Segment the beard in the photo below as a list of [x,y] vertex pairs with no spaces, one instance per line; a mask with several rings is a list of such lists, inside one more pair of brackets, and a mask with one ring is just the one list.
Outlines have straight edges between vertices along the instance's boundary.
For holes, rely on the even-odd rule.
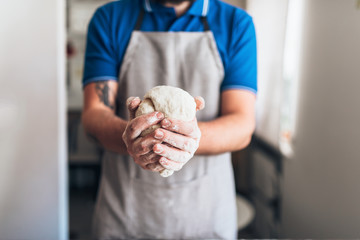
[[176,4],[184,2],[192,2],[196,0],[156,0],[156,2],[159,2],[161,4],[168,3],[172,3]]

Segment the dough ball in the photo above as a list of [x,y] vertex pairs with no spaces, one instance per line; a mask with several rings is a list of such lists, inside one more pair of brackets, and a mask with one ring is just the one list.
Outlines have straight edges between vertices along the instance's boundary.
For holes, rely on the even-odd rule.
[[[143,115],[154,112],[155,110],[154,106],[151,100],[152,99],[147,98],[143,100],[139,106],[135,114],[136,116],[137,117],[141,115]],[[144,136],[152,132],[156,129],[160,127],[159,123],[145,130],[141,133],[141,136]]]
[[[148,91],[145,95],[144,98],[136,112],[136,117],[156,111],[161,112],[165,115],[165,117],[186,121],[190,121],[193,120],[196,114],[196,103],[194,99],[190,94],[183,90],[179,88],[168,86],[157,86]],[[160,127],[159,125],[156,125],[142,132],[142,136],[146,135],[151,132]]]

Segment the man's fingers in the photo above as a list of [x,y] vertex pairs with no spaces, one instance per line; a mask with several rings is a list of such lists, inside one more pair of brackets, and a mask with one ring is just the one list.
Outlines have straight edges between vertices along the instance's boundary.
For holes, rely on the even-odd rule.
[[[164,114],[159,112],[154,112],[137,117],[135,117],[135,113],[141,102],[140,98],[136,97],[131,97],[127,99],[126,105],[129,111],[130,119],[124,132],[123,137],[125,143],[131,156],[133,156],[135,162],[144,169],[158,172],[167,169],[176,171],[180,170],[185,163],[191,159],[198,146],[198,143],[201,136],[200,130],[198,126],[196,117],[191,121],[185,121],[173,119],[164,119]],[[194,98],[196,105],[196,111],[203,109],[205,105],[205,100],[201,97]],[[162,127],[144,137],[140,137],[142,132],[147,129],[157,127]]]
[[194,98],[196,103],[196,111],[202,110],[205,106],[205,100],[200,96]]
[[177,149],[167,146],[163,144],[157,144],[153,147],[153,151],[157,154],[166,158],[173,161],[181,163],[185,163],[192,158],[193,155],[191,153],[187,152]]
[[159,161],[159,162],[164,168],[169,170],[178,171],[182,168],[184,164],[183,163],[175,162],[164,157],[160,157],[162,158]]
[[152,136],[153,134],[146,135],[148,136],[138,138],[134,141],[132,145],[132,149],[128,149],[132,155],[141,156],[147,154],[152,151],[153,146],[158,143],[161,143],[161,141],[157,139],[156,139]]
[[154,172],[159,172],[165,169],[161,164],[157,163],[152,163],[145,166],[150,170]]
[[134,139],[140,136],[141,133],[148,128],[159,123],[160,123],[160,121],[164,119],[164,115],[160,112],[153,112],[148,114],[140,116],[134,119],[128,124],[126,129],[124,133],[125,133],[126,137],[130,139]]
[[191,137],[196,139],[200,137],[201,134],[199,129],[197,126],[197,122],[195,117],[194,120],[190,121],[184,121],[173,119],[165,118],[167,119],[162,120],[161,124],[162,128],[184,135]]
[[159,161],[161,157],[153,152],[149,152],[149,153],[134,159],[135,163],[136,163],[144,169],[146,170],[150,170],[156,172],[158,172],[164,169],[164,167],[159,164]]
[[161,156],[160,156],[157,154],[156,154],[152,151],[148,153],[139,157],[139,162],[141,162],[141,165],[148,165],[153,163],[157,163],[160,160]]
[[141,102],[141,101],[139,97],[129,97],[126,102],[126,105],[129,111],[129,113],[130,119],[136,118],[135,117],[135,113],[137,109]]
[[179,134],[159,128],[155,130],[154,138],[169,144],[171,146],[190,153],[195,152],[198,147],[198,142],[192,138]]

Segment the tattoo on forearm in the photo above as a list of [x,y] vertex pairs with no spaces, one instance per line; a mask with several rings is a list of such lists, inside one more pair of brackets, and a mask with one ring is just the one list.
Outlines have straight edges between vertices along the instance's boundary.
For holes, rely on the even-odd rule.
[[113,93],[112,93],[110,88],[107,82],[97,82],[95,88],[96,86],[96,91],[100,101],[104,103],[104,105],[105,105],[112,109],[115,109],[115,106],[113,102],[110,98],[111,97],[113,97]]

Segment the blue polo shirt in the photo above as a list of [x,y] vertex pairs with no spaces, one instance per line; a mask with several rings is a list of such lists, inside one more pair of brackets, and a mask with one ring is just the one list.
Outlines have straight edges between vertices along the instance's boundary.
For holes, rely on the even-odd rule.
[[141,31],[156,31],[163,32],[170,31],[177,32],[181,31],[190,32],[195,32],[204,31],[204,27],[200,17],[206,15],[209,26],[214,35],[219,53],[221,57],[225,72],[225,76],[221,85],[221,90],[234,89],[244,89],[256,93],[257,89],[257,65],[256,42],[254,25],[252,19],[245,11],[217,0],[196,0],[185,14],[177,18],[173,8],[169,8],[150,0],[119,0],[107,4],[97,9],[89,23],[88,30],[83,81],[83,86],[91,82],[110,80],[118,80],[119,72],[122,61],[133,30],[134,30],[141,7],[146,11],[142,22]]

